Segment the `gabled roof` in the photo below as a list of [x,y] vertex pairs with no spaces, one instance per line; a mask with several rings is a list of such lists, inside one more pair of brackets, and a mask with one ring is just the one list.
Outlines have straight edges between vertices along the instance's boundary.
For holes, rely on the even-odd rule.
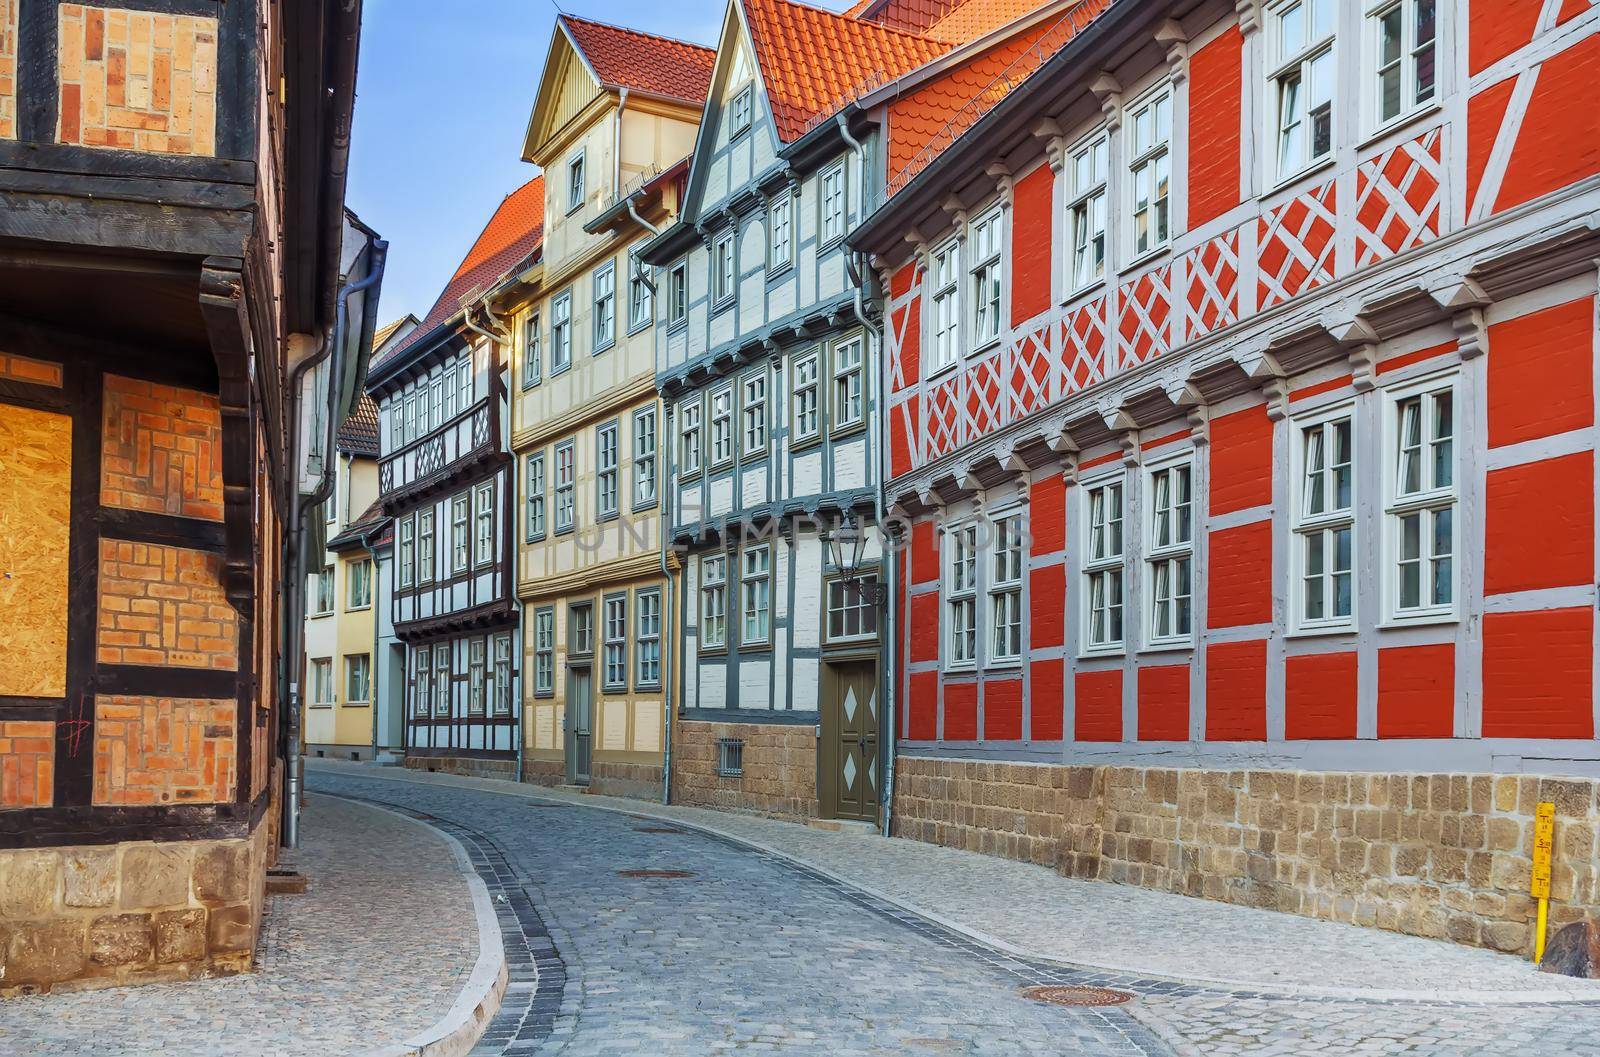
[[485,292],[491,284],[534,254],[542,245],[544,210],[544,181],[542,176],[536,176],[506,197],[500,204],[422,322],[410,335],[379,362],[387,361],[428,337],[434,331],[460,313],[465,299]]
[[364,536],[371,537],[373,547],[379,543],[378,535],[374,530],[384,526],[389,519],[383,512],[381,502],[376,500],[354,520],[347,524],[343,530],[326,542],[326,549],[337,552],[359,546]]
[[644,92],[701,107],[705,103],[716,53],[712,48],[563,14],[557,19],[603,87]]
[[[339,428],[336,435],[336,449],[352,455],[376,458],[380,455],[379,440],[379,419],[377,405],[371,397],[363,392],[358,397],[355,407]],[[390,326],[391,330],[399,325],[398,321]],[[380,343],[375,338],[375,346]]]
[[420,323],[413,314],[407,314],[379,328],[374,335],[373,345],[375,349],[380,348],[402,327],[409,321],[413,325]]

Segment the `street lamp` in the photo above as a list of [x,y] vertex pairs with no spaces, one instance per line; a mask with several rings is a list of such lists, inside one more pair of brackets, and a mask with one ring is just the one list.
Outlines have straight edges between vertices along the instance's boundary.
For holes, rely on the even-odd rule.
[[880,608],[886,606],[888,599],[887,586],[877,581],[864,582],[861,577],[861,567],[866,541],[866,532],[854,511],[845,510],[835,524],[827,539],[833,564],[839,570],[841,582],[847,591],[869,605]]

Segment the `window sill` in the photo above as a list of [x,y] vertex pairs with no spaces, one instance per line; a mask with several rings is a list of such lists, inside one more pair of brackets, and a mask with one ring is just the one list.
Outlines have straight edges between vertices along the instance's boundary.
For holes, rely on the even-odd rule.
[[635,501],[630,508],[630,512],[635,514],[656,509],[659,507],[659,500],[654,498],[646,501]]
[[1456,624],[1460,622],[1460,616],[1454,612],[1446,613],[1426,613],[1414,615],[1404,615],[1390,616],[1379,623],[1379,631],[1424,626],[1435,626]]
[[609,511],[611,512],[597,513],[595,520],[595,524],[600,524],[609,523],[618,520],[620,515],[618,511]]
[[341,703],[341,708],[371,708],[371,702],[365,700],[361,701],[350,701]]
[[1172,252],[1172,242],[1170,236],[1168,241],[1157,246],[1132,259],[1115,272],[1120,281],[1136,272],[1145,270]]
[[998,659],[984,663],[983,670],[985,675],[992,673],[1020,673],[1023,667],[1022,657]]
[[668,334],[673,334],[678,332],[687,330],[687,317],[669,322],[668,327]]
[[555,696],[554,689],[549,690],[536,690],[533,694],[534,700],[553,700]]
[[728,295],[714,302],[711,307],[711,312],[713,316],[719,315],[723,312],[736,306],[737,300],[734,295]]
[[1302,626],[1292,628],[1285,633],[1285,638],[1289,640],[1313,640],[1321,638],[1336,638],[1346,636],[1354,636],[1359,632],[1355,621],[1347,623]]
[[649,684],[637,684],[633,687],[634,693],[659,693],[663,690],[660,683],[651,683]]
[[543,543],[546,539],[546,535],[542,532],[538,534],[526,537],[525,542],[527,544]]
[[718,645],[714,646],[701,646],[697,648],[697,652],[698,656],[726,657],[729,651],[725,645]]
[[966,352],[963,357],[964,360],[970,360],[984,356],[998,349],[1002,343],[1002,337],[998,336],[988,340]]
[[1181,652],[1192,652],[1195,647],[1193,637],[1181,639],[1159,640],[1148,643],[1136,651],[1137,655],[1172,653]]
[[532,380],[524,380],[521,385],[522,392],[526,392],[538,387],[541,383],[543,379],[536,379]]
[[630,324],[627,332],[629,336],[634,336],[650,328],[654,324],[654,320],[652,319]]
[[312,702],[308,707],[315,709],[332,709],[334,702]]
[[602,344],[594,347],[591,353],[591,358],[599,356],[615,347],[616,343],[615,337]]
[[1059,302],[1062,307],[1068,306],[1077,301],[1087,299],[1092,295],[1102,295],[1106,292],[1107,284],[1107,276],[1102,276],[1080,287],[1069,291]]
[[862,421],[838,427],[831,431],[829,435],[832,440],[846,439],[859,434],[865,433],[868,427],[866,422]]
[[924,382],[931,382],[955,370],[959,363],[959,359],[933,369],[924,375]]
[[766,278],[769,283],[777,279],[783,277],[787,273],[792,271],[794,267],[793,261],[789,260],[774,266],[769,266],[767,270]]
[[571,370],[570,362],[566,364],[558,366],[553,366],[550,373],[551,378],[557,377]]
[[789,447],[790,453],[805,451],[818,447],[821,443],[821,434],[812,434],[791,440]]
[[1126,649],[1121,643],[1113,646],[1094,647],[1079,651],[1078,660],[1119,659],[1126,657]]
[[1359,141],[1356,146],[1358,151],[1364,151],[1375,143],[1416,124],[1422,123],[1441,114],[1442,106],[1436,96],[1434,100],[1399,116],[1376,128]]
[[978,673],[976,664],[963,663],[958,665],[947,665],[941,669],[942,674],[953,676],[959,676],[964,677],[969,676],[976,677]]
[[1259,197],[1264,203],[1267,198],[1292,190],[1301,190],[1300,184],[1312,184],[1336,164],[1336,152],[1324,158],[1312,163],[1306,168],[1289,175],[1267,183]]

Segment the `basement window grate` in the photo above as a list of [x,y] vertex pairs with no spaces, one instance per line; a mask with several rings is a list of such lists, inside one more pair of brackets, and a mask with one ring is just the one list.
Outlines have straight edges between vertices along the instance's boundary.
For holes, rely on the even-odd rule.
[[742,763],[742,756],[744,745],[743,739],[735,738],[720,738],[718,742],[719,747],[718,764],[718,777],[741,777],[743,772]]

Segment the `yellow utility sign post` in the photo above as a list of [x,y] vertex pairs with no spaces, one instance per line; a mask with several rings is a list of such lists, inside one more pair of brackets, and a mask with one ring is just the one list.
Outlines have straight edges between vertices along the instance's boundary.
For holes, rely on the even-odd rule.
[[1534,957],[1535,964],[1541,964],[1545,948],[1553,846],[1553,827],[1554,805],[1549,802],[1539,803],[1536,810],[1534,848],[1530,892],[1538,901]]

